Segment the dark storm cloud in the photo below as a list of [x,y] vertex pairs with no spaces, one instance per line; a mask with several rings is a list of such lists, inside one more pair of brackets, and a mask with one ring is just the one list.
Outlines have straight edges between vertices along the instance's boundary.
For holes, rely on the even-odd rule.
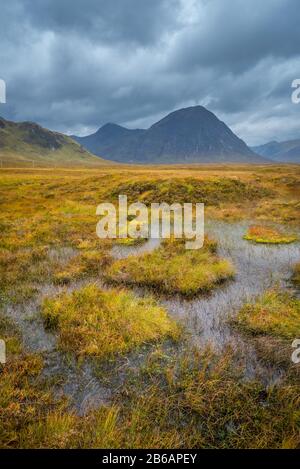
[[95,0],[83,1],[65,0],[61,1],[45,0],[23,0],[24,6],[32,23],[39,29],[47,29],[61,33],[72,32],[91,38],[96,41],[114,42],[121,41],[143,44],[151,44],[161,37],[161,33],[165,27],[176,26],[177,20],[176,13],[180,3],[176,0],[153,0],[149,1],[135,0]]
[[204,8],[200,9],[197,22],[191,26],[189,35],[183,35],[182,40],[174,52],[174,62],[177,67],[189,67],[193,68],[207,66],[218,67],[220,71],[225,70],[234,73],[240,73],[250,68],[260,60],[270,56],[276,58],[288,58],[299,54],[299,32],[300,10],[298,0],[254,0],[250,1],[232,0],[228,1],[216,0],[206,1]]
[[291,103],[291,81],[300,76],[300,11],[297,0],[226,0],[154,0],[150,1],[132,0],[11,0],[1,5],[0,28],[0,78],[6,79],[8,103],[0,107],[0,115],[17,120],[31,119],[51,128],[72,133],[88,133],[108,121],[134,126],[147,126],[168,112],[179,107],[201,103],[213,111],[250,143],[259,143],[267,139],[300,137],[299,118],[300,107]]

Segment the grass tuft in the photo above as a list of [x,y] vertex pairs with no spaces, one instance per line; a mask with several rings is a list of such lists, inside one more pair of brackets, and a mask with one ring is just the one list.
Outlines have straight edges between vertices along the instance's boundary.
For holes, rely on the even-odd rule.
[[289,244],[294,242],[298,240],[298,237],[294,235],[290,235],[284,234],[273,228],[266,227],[262,226],[251,226],[244,237],[244,239],[257,243],[274,244]]
[[236,320],[238,325],[246,331],[254,335],[269,335],[289,340],[299,337],[300,325],[300,300],[294,297],[287,292],[276,290],[270,290],[265,293],[253,304],[247,304],[243,306],[238,315]]
[[234,276],[234,269],[230,262],[224,259],[219,258],[215,253],[216,246],[215,243],[207,240],[203,248],[198,250],[186,250],[185,245],[183,240],[172,240],[163,242],[161,247],[150,253],[146,253],[139,256],[133,256],[114,262],[107,271],[106,278],[110,281],[128,285],[138,285],[153,288],[153,289],[167,294],[176,293],[182,294],[183,296],[190,297],[200,292],[207,292],[213,289],[216,285],[225,280]]
[[110,263],[111,259],[109,252],[106,250],[97,249],[99,250],[84,250],[77,256],[73,258],[64,266],[63,270],[57,271],[54,275],[54,283],[59,284],[70,284],[71,282],[79,279],[101,275]]
[[298,286],[300,286],[300,262],[295,264],[293,272],[293,278],[292,276],[294,283]]
[[42,308],[42,314],[46,327],[50,329],[57,329],[59,334],[59,345],[63,351],[70,351],[82,356],[86,355],[95,356],[102,359],[117,354],[125,353],[147,342],[153,342],[168,338],[177,339],[181,330],[173,320],[169,318],[164,308],[158,306],[152,298],[139,298],[130,292],[112,290],[104,291],[92,284],[71,293],[64,293],[57,297],[45,299]]

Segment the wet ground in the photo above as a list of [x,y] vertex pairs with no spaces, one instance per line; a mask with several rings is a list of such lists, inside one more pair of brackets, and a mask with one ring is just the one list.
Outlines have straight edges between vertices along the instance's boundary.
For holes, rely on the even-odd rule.
[[[250,222],[231,223],[211,221],[206,223],[205,228],[206,233],[218,242],[218,255],[231,260],[236,269],[235,279],[227,282],[214,290],[207,296],[202,295],[192,300],[186,300],[177,295],[169,299],[162,300],[171,315],[183,322],[191,334],[192,340],[201,347],[211,344],[216,350],[221,351],[229,344],[240,353],[245,365],[245,375],[249,378],[258,378],[267,384],[271,384],[280,379],[281,371],[272,366],[268,367],[260,363],[250,342],[230,326],[228,319],[234,316],[245,303],[255,301],[256,297],[271,287],[278,286],[292,290],[292,286],[290,281],[293,265],[300,257],[300,243],[296,243],[281,245],[256,244],[242,239],[249,226]],[[136,248],[118,247],[117,255],[119,258],[138,253],[148,251],[159,244],[159,240],[150,240],[144,246]]]
[[[245,366],[245,377],[260,377],[267,385],[281,378],[280,370],[262,365],[257,359],[251,344],[230,327],[227,320],[237,312],[245,302],[254,301],[257,295],[276,284],[291,289],[290,278],[293,264],[300,258],[300,243],[285,245],[262,245],[250,243],[242,238],[249,224],[245,223],[206,222],[206,233],[218,241],[218,254],[231,260],[236,269],[236,278],[215,289],[210,295],[187,301],[177,296],[170,299],[161,299],[171,315],[183,322],[190,334],[191,340],[201,347],[209,344],[221,351],[224,346],[230,344],[243,355]],[[59,293],[62,288],[52,285],[43,285],[35,299],[21,306],[8,306],[6,314],[17,323],[23,335],[24,346],[28,351],[41,352],[45,359],[44,377],[57,379],[56,390],[69,396],[71,405],[81,416],[90,409],[109,402],[112,395],[125,379],[127,371],[137,370],[145,357],[142,351],[131,355],[129,359],[121,360],[119,364],[115,364],[115,378],[112,385],[95,377],[93,363],[87,359],[78,365],[75,359],[66,356],[57,350],[55,335],[45,331],[39,312],[41,302],[44,297]],[[149,252],[159,246],[160,240],[150,240],[138,246],[114,246],[112,252],[115,258],[124,258],[128,256]],[[101,285],[101,280],[89,279],[82,282],[76,282],[69,287],[70,291],[81,287],[84,283],[95,281]]]
[[242,238],[250,224],[244,223],[238,223],[232,224],[221,222],[206,222],[206,233],[218,241],[218,255],[231,260],[236,270],[235,280],[228,282],[216,289],[206,297],[201,296],[191,301],[185,301],[177,297],[167,301],[166,304],[170,312],[177,317],[182,318],[197,339],[200,344],[212,343],[218,349],[222,348],[229,342],[238,339],[228,324],[228,318],[236,313],[244,303],[254,301],[257,296],[269,288],[276,285],[286,288],[291,288],[290,279],[293,265],[300,256],[300,243],[281,245],[254,244]]

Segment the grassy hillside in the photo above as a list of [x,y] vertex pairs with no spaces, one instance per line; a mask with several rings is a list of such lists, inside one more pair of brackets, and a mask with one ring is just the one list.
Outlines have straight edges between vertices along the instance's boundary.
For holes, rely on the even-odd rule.
[[107,163],[102,158],[92,155],[69,137],[59,133],[50,131],[34,123],[28,122],[16,123],[0,118],[0,159],[4,167],[11,165],[15,166],[18,162],[23,165],[34,164],[50,166],[55,165],[63,166],[68,165],[80,165],[97,166]]

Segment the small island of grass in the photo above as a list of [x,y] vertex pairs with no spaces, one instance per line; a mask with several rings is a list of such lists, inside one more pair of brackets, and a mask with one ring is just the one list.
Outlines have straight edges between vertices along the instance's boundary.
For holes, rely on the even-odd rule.
[[300,326],[300,300],[294,297],[290,293],[280,290],[270,290],[265,293],[253,304],[247,304],[242,307],[235,321],[238,326],[247,332],[253,335],[265,335],[272,336],[276,338],[290,341],[299,336]]
[[201,292],[207,292],[211,290],[218,284],[225,280],[234,276],[234,268],[228,260],[220,258],[216,253],[216,243],[208,240],[206,240],[203,248],[196,250],[186,250],[184,240],[173,240],[165,240],[161,246],[152,252],[119,260],[113,263],[106,273],[106,277],[109,281],[126,285],[137,285],[150,288],[156,291],[168,294],[179,294],[189,297]]
[[46,298],[42,306],[42,315],[46,328],[58,331],[59,346],[63,351],[76,353],[81,356],[94,356],[101,359],[128,352],[146,343],[155,342],[168,338],[175,339],[180,336],[180,328],[175,321],[170,318],[164,308],[160,306],[151,298],[139,298],[130,292],[115,290],[103,290],[92,284],[70,293],[63,293],[54,298]]
[[269,244],[287,244],[292,243],[298,240],[297,236],[283,233],[274,228],[267,227],[261,226],[250,226],[246,234],[242,237],[246,240],[251,241],[256,243]]

